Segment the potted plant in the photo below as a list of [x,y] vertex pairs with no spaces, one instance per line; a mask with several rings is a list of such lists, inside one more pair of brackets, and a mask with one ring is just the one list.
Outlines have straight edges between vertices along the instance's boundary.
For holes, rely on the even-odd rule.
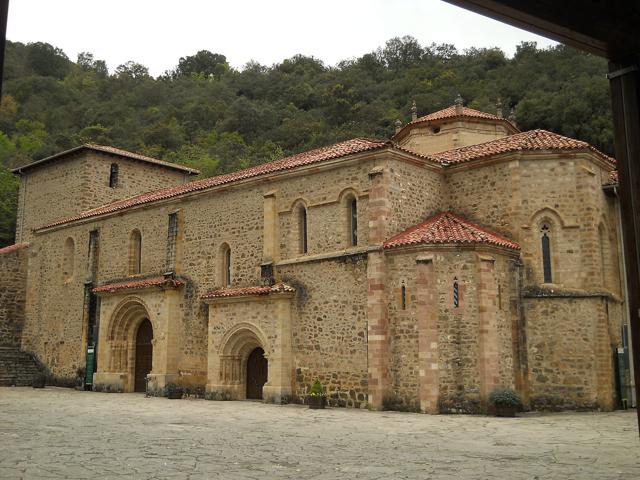
[[45,388],[46,380],[46,375],[42,373],[38,373],[38,374],[34,376],[32,384],[33,388]]
[[522,406],[522,402],[520,396],[514,390],[507,388],[496,388],[490,393],[489,398],[490,403],[494,406],[496,416],[501,417],[515,417],[517,411],[521,410]]
[[166,395],[168,399],[181,399],[183,395],[184,391],[183,387],[177,384],[173,383],[170,383],[165,386]]
[[326,394],[323,386],[319,379],[317,379],[312,386],[307,396],[307,402],[310,409],[324,409],[326,406]]

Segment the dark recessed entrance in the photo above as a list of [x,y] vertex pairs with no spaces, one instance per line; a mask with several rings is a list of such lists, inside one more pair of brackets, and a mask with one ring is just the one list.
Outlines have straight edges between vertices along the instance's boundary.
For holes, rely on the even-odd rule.
[[152,347],[153,331],[151,323],[147,318],[140,324],[136,335],[135,358],[135,379],[134,392],[146,392],[146,376],[152,371]]
[[259,347],[253,350],[250,354],[247,361],[247,378],[246,399],[263,399],[263,385],[267,382],[268,374],[268,362],[264,355],[264,350]]

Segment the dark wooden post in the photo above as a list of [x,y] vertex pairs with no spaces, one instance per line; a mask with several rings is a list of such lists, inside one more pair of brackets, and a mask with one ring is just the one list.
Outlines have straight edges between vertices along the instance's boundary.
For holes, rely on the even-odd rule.
[[[627,299],[629,310],[635,379],[636,399],[640,401],[640,224],[640,57],[633,57],[622,60],[611,60],[609,64],[609,72],[615,135],[615,148],[619,174],[619,196],[623,227],[623,237],[626,273],[628,290]],[[640,427],[640,408],[637,408],[638,422]]]

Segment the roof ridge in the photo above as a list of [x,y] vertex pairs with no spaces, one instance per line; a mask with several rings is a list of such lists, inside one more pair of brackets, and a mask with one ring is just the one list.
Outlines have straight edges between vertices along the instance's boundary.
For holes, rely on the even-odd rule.
[[392,237],[384,243],[384,249],[421,244],[480,243],[484,243],[515,250],[520,250],[519,244],[499,233],[491,230],[467,219],[447,209],[434,215],[424,221],[405,230]]
[[200,171],[180,164],[159,159],[138,153],[129,151],[118,147],[108,146],[92,143],[84,143],[77,146],[35,161],[19,167],[12,169],[12,173],[22,173],[24,170],[33,168],[45,163],[58,159],[77,152],[83,149],[89,149],[100,152],[114,155],[118,155],[123,157],[146,162],[189,173],[195,175],[200,174]]
[[184,194],[263,175],[283,171],[302,166],[373,150],[392,145],[391,141],[361,137],[351,139],[299,153],[237,171],[197,180],[171,187],[155,190],[112,202],[84,211],[72,216],[60,219],[36,229],[40,230],[82,219],[110,213],[134,206],[168,198],[176,197]]

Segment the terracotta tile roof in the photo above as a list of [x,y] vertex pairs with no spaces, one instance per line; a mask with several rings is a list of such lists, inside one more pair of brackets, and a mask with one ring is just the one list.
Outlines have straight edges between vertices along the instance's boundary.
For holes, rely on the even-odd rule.
[[511,122],[507,119],[501,118],[496,115],[474,109],[464,106],[461,114],[457,113],[455,104],[444,109],[419,117],[406,124],[402,129],[395,134],[393,138],[401,137],[414,126],[417,124],[432,122],[448,119],[463,118],[470,118],[490,120],[503,123],[509,127],[514,132],[519,132],[519,129]]
[[360,138],[356,138],[328,146],[305,152],[278,160],[228,174],[208,178],[176,186],[147,193],[111,203],[73,216],[61,219],[37,229],[39,230],[87,218],[93,217],[160,200],[172,198],[188,193],[207,189],[213,187],[266,174],[293,169],[297,167],[316,163],[357,153],[379,149],[391,145],[389,141]]
[[422,116],[411,122],[412,124],[428,121],[460,117],[467,117],[488,119],[495,120],[505,120],[505,119],[489,113],[466,107],[463,107],[462,114],[457,113],[455,104],[444,109]]
[[131,152],[114,147],[95,144],[84,144],[79,146],[42,159],[12,170],[13,173],[21,173],[25,171],[49,162],[57,160],[83,150],[91,150],[110,154],[128,158],[165,167],[172,169],[181,171],[191,175],[197,175],[200,173],[198,170],[174,163],[168,162],[139,154]]
[[26,243],[19,243],[0,248],[0,255],[10,253],[21,249],[29,247],[29,243],[24,242]]
[[231,288],[223,288],[214,290],[207,293],[202,296],[203,299],[220,298],[243,296],[248,296],[267,295],[275,293],[291,292],[295,292],[295,288],[283,283],[278,283],[271,286],[260,286]]
[[609,157],[587,143],[544,130],[537,129],[520,133],[483,143],[432,154],[430,158],[445,164],[454,164],[499,154],[518,151],[566,150],[589,150],[611,163],[615,163],[615,160]]
[[158,286],[178,287],[185,284],[184,280],[177,278],[166,278],[163,276],[158,276],[149,278],[124,281],[104,284],[92,289],[92,293],[102,293],[109,292],[109,293],[121,290],[141,289]]
[[520,245],[501,235],[486,229],[451,212],[442,212],[417,225],[413,226],[388,240],[384,244],[384,249],[421,244],[475,244],[479,243],[519,250]]

